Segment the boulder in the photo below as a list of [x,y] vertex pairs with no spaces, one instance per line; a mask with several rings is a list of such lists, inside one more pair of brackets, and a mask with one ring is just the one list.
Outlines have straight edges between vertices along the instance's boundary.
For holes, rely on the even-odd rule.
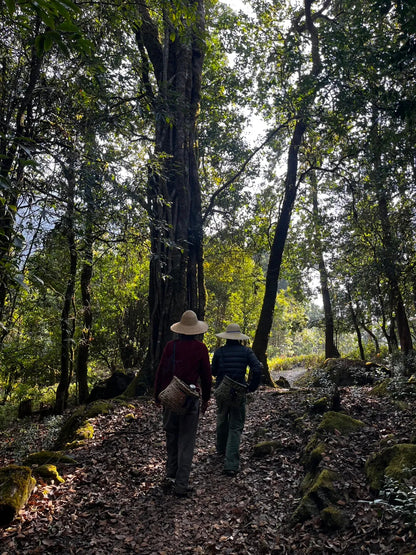
[[123,394],[133,380],[135,376],[134,372],[131,371],[126,373],[120,372],[115,372],[107,379],[94,386],[89,395],[86,403],[90,403],[99,399],[111,399]]
[[356,431],[365,426],[365,424],[361,421],[353,418],[343,413],[336,412],[332,411],[327,411],[324,415],[317,429],[318,432],[326,432],[333,433],[337,431],[343,435],[347,435],[351,433]]
[[297,508],[292,516],[293,521],[297,522],[301,522],[317,516],[326,508],[333,505],[337,500],[337,496],[335,492],[334,483],[337,477],[335,472],[325,469],[315,475],[308,474],[302,485],[304,494]]
[[416,476],[416,444],[396,444],[371,455],[367,460],[365,466],[366,474],[370,482],[370,487],[374,490],[379,491],[382,487],[387,476],[400,482],[411,476]]
[[37,481],[33,478],[31,469],[26,466],[11,465],[0,469],[0,526],[7,526],[12,522],[18,513],[24,506],[28,500]]

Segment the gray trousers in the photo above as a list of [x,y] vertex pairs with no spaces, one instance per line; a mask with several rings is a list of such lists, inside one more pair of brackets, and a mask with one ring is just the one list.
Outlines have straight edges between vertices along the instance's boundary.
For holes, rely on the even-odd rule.
[[163,412],[163,427],[166,433],[167,453],[166,473],[167,477],[175,479],[175,490],[179,493],[185,493],[187,489],[191,470],[196,438],[199,414],[199,398],[191,401],[189,411],[184,415],[178,415],[165,408]]

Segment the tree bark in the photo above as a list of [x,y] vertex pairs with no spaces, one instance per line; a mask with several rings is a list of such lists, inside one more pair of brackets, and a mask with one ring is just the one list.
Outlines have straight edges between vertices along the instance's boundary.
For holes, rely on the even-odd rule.
[[311,181],[312,199],[312,209],[314,225],[314,245],[315,251],[318,261],[318,266],[320,278],[321,293],[323,302],[325,326],[325,358],[339,358],[340,354],[334,340],[334,319],[330,294],[328,274],[325,263],[321,235],[321,220],[319,212],[317,181],[315,172],[311,172],[310,177]]
[[[296,197],[298,185],[297,181],[298,153],[304,134],[307,128],[307,117],[316,95],[316,88],[306,96],[297,118],[288,154],[288,161],[285,185],[285,192],[281,211],[275,232],[270,254],[266,277],[265,291],[260,316],[253,343],[253,350],[263,365],[264,379],[267,384],[274,385],[268,366],[266,353],[270,332],[272,327],[274,311],[278,287],[278,282],[283,253],[290,223],[291,216]],[[304,0],[306,27],[310,35],[312,46],[312,60],[313,64],[310,74],[305,76],[299,87],[313,78],[317,77],[321,70],[321,64],[319,52],[318,34],[313,22],[311,11],[312,0]]]
[[94,192],[94,187],[96,179],[94,174],[88,173],[84,176],[85,182],[84,191],[86,204],[84,245],[83,254],[83,261],[80,279],[82,303],[83,307],[83,329],[81,335],[81,339],[78,347],[77,366],[78,397],[80,404],[85,403],[88,397],[88,363],[90,344],[92,333],[92,323],[91,292],[90,288],[93,269],[93,254],[94,232],[95,207]]
[[68,184],[67,207],[63,223],[63,228],[67,241],[69,253],[69,270],[61,317],[61,367],[60,380],[57,388],[55,404],[54,410],[56,414],[62,414],[67,405],[69,387],[72,375],[73,365],[73,340],[75,329],[75,315],[70,313],[74,305],[75,282],[76,280],[77,258],[77,253],[74,226],[74,206],[75,184],[75,171],[73,165],[73,160],[71,160],[68,167],[64,171]]
[[[159,30],[152,18],[145,2],[138,4],[140,22],[136,28],[136,41],[144,63],[142,76],[153,110],[155,129],[155,159],[149,168],[148,189],[148,210],[150,218],[150,234],[152,254],[150,262],[149,286],[150,340],[148,356],[141,373],[144,381],[148,386],[153,383],[154,373],[166,342],[171,336],[170,325],[179,319],[186,309],[193,309],[200,319],[204,317],[205,303],[202,245],[201,191],[198,175],[196,128],[200,97],[202,67],[204,56],[204,0],[189,0],[184,3],[183,12],[175,12],[184,25],[181,30],[174,26],[167,9],[164,10],[163,27],[164,39],[162,43],[159,38]],[[156,86],[154,92],[148,70],[153,67]],[[172,3],[167,3],[164,8],[175,9]],[[188,18],[190,11],[195,15]]]

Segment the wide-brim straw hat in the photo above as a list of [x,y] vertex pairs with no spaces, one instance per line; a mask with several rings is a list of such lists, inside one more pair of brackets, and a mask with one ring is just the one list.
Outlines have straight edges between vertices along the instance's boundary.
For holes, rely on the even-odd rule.
[[179,334],[188,335],[197,335],[205,333],[208,329],[208,325],[204,321],[198,320],[197,316],[195,312],[191,310],[188,310],[183,313],[180,321],[175,323],[170,327],[171,331]]
[[239,325],[234,323],[230,323],[227,327],[225,332],[223,332],[216,334],[217,337],[225,339],[242,340],[249,340],[248,336],[242,333]]

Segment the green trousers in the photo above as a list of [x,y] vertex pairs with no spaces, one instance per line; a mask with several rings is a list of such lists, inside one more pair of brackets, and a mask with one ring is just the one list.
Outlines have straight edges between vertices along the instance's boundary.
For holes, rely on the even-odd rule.
[[244,398],[238,407],[233,407],[227,406],[223,404],[217,404],[216,442],[216,448],[218,453],[225,455],[224,466],[224,471],[238,471],[240,464],[240,455],[239,451],[241,438],[244,426],[246,414],[246,402]]

